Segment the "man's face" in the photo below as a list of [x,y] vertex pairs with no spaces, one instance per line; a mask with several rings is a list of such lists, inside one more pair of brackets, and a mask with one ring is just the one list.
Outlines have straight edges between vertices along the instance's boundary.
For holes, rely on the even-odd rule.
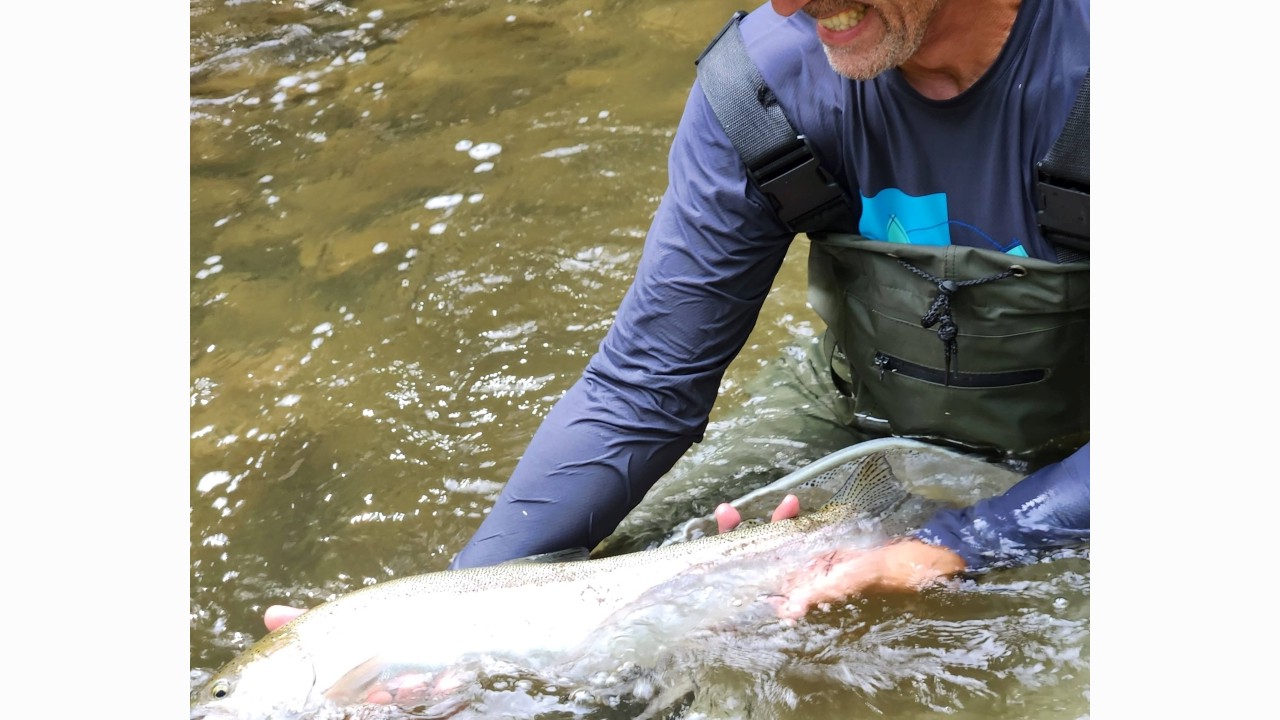
[[840,74],[855,80],[867,80],[891,68],[901,65],[916,53],[923,41],[927,27],[941,0],[874,0],[873,4],[848,0],[771,0],[775,11],[786,16],[801,10],[818,20],[818,35],[833,68]]

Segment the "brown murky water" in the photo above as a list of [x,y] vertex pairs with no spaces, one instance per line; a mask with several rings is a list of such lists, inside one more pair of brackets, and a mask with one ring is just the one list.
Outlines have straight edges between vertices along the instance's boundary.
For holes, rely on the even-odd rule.
[[[603,335],[639,258],[645,231],[665,185],[666,152],[694,75],[693,58],[739,4],[719,0],[646,2],[611,0],[438,0],[377,2],[194,0],[191,4],[191,659],[193,675],[220,665],[262,634],[261,611],[272,603],[311,605],[364,584],[443,568],[471,534],[551,404],[572,384]],[[970,599],[911,608],[927,620],[897,627],[907,650],[934,659],[867,685],[833,672],[792,691],[799,700],[767,706],[795,717],[846,717],[866,711],[894,716],[1079,717],[1088,713],[1088,560],[1063,560],[1011,574]],[[785,345],[814,334],[816,318],[804,305],[803,242],[797,242],[753,337],[726,379],[716,413],[745,404],[748,380]],[[740,677],[726,677],[724,697],[754,692]]]

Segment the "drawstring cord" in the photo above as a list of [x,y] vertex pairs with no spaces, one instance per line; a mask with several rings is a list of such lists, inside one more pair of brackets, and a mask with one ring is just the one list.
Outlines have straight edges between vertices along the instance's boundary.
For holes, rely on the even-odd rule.
[[937,286],[939,291],[928,310],[921,318],[921,326],[927,329],[937,324],[937,334],[944,346],[945,383],[949,388],[952,361],[958,354],[958,327],[951,313],[951,297],[960,288],[974,286],[1003,279],[1015,275],[1013,267],[988,277],[970,280],[958,281],[936,277],[901,258],[897,258],[898,262],[912,272]]

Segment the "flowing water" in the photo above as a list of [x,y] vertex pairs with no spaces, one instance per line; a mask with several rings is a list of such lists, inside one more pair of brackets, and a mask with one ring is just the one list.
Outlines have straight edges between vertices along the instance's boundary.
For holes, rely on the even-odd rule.
[[[191,247],[191,663],[193,682],[263,634],[261,613],[268,604],[312,605],[365,584],[444,568],[478,524],[545,413],[576,378],[608,326],[641,253],[644,234],[664,188],[666,151],[694,76],[693,59],[738,5],[723,0],[626,2],[619,0],[433,0],[347,3],[323,0],[193,0],[190,7]],[[737,664],[717,655],[699,711],[713,717],[849,717],[853,715],[1076,718],[1088,714],[1088,560],[1063,559],[986,578],[958,594],[857,602],[817,619],[838,632],[821,648],[742,645]],[[819,322],[804,302],[803,239],[780,275],[752,339],[727,375],[713,419],[736,407],[751,416],[751,379],[786,348],[811,340]]]

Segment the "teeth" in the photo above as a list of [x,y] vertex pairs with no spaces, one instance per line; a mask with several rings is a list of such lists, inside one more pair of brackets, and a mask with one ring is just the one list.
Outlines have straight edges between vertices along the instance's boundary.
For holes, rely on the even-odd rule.
[[823,18],[818,21],[823,27],[833,31],[839,31],[846,30],[854,26],[863,18],[866,8],[864,7],[846,11],[829,17]]

